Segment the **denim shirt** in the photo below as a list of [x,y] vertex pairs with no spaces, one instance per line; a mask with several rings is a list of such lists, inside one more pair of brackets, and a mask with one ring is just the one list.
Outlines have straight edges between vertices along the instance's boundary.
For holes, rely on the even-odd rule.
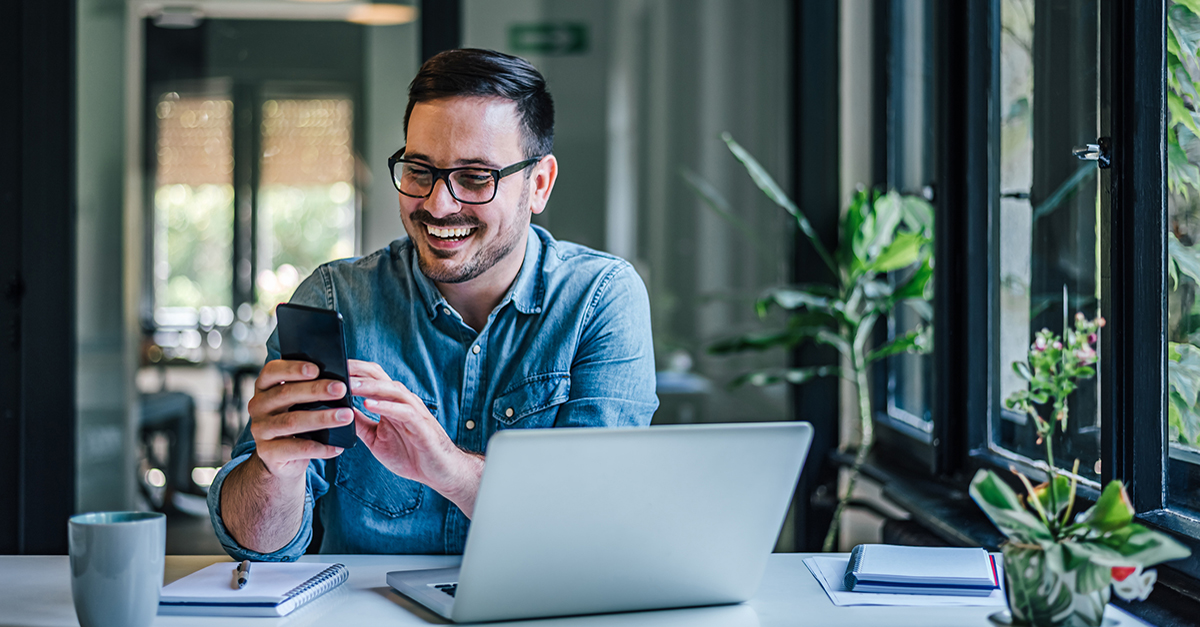
[[[555,239],[540,227],[531,227],[519,276],[478,334],[468,326],[418,268],[415,250],[406,236],[370,256],[324,264],[298,287],[290,302],[338,310],[343,317],[348,358],[379,363],[388,375],[418,395],[459,448],[483,454],[489,437],[502,429],[593,426],[646,426],[657,406],[649,305],[644,285],[630,264],[616,257]],[[214,528],[225,550],[236,559],[291,561],[302,555],[312,538],[313,508],[318,506],[324,530],[321,553],[454,554],[463,552],[470,521],[454,504],[423,484],[397,476],[380,464],[361,441],[333,459],[310,461],[302,526],[290,544],[271,554],[257,553],[238,544],[224,527],[219,506],[222,485],[231,469],[248,458],[255,446],[248,424],[233,450],[233,459],[219,472],[210,488],[208,502]],[[279,358],[277,333],[268,340],[268,361]],[[361,398],[354,397],[354,406],[374,420],[378,417],[364,410]]]

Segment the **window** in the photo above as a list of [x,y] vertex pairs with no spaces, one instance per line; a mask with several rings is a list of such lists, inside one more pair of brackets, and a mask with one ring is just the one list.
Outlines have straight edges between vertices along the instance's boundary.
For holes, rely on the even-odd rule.
[[362,124],[355,104],[361,101],[362,26],[340,23],[212,19],[189,29],[163,29],[146,22],[146,88],[151,104],[147,111],[148,187],[148,241],[145,325],[154,338],[146,356],[153,362],[176,359],[192,362],[229,360],[228,349],[238,352],[232,359],[258,361],[275,305],[288,299],[299,283],[322,263],[357,253],[360,198],[355,152]]
[[[1098,216],[1106,196],[1100,171],[1095,161],[1080,161],[1071,153],[1074,146],[1096,142],[1099,135],[1098,4],[1028,0],[1001,0],[1000,7],[999,89],[994,91],[1000,124],[998,142],[999,217],[998,294],[999,361],[997,401],[1028,385],[1010,368],[1013,361],[1024,361],[1034,333],[1045,327],[1061,335],[1064,321],[1079,311],[1092,318],[1101,310],[1099,260],[1105,245],[1098,228]],[[1056,440],[1055,460],[1069,470],[1074,459],[1080,459],[1080,474],[1096,488],[1101,473],[1099,396],[1101,379],[1086,380],[1071,398],[1069,432]],[[1044,460],[1045,454],[1025,415],[1001,407],[992,417],[988,447],[1002,455],[1019,460]]]

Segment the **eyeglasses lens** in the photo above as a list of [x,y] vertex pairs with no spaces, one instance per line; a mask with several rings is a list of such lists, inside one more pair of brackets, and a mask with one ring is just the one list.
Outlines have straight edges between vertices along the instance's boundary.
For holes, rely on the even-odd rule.
[[[452,195],[461,202],[486,203],[493,199],[495,192],[495,178],[489,170],[464,169],[451,172],[447,178],[450,184]],[[430,194],[435,181],[432,171],[413,164],[398,163],[394,169],[396,186],[404,194],[415,197],[424,197]]]

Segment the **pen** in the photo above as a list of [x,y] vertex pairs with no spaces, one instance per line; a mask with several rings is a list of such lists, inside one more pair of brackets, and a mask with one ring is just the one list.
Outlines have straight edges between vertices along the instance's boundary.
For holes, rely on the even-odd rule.
[[250,560],[243,560],[236,570],[237,578],[237,588],[242,589],[248,582],[250,570]]

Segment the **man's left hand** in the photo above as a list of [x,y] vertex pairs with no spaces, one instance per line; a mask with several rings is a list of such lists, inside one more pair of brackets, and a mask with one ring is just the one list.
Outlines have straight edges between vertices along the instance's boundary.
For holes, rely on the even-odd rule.
[[457,505],[467,517],[471,518],[484,464],[483,456],[462,450],[450,439],[441,425],[419,398],[400,383],[392,380],[377,363],[348,359],[352,395],[364,398],[364,407],[380,415],[379,423],[355,409],[356,434],[383,465],[397,475],[429,486]]

